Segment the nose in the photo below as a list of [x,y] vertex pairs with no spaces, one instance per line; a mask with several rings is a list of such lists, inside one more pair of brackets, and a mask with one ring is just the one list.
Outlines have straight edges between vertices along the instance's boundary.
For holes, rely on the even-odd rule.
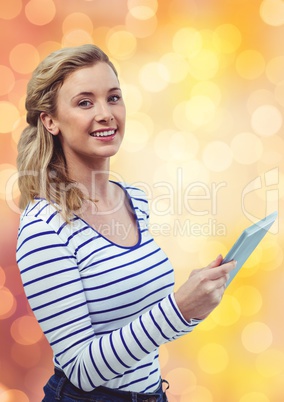
[[107,122],[114,119],[109,105],[105,102],[98,102],[95,106],[95,120],[98,122]]

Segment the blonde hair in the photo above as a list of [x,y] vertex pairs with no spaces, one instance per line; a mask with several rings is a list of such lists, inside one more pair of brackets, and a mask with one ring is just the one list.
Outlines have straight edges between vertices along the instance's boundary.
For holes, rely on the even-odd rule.
[[68,221],[71,213],[81,208],[84,197],[82,192],[73,180],[69,178],[64,154],[59,139],[48,132],[40,119],[40,114],[44,112],[56,116],[57,94],[65,79],[73,72],[79,69],[93,65],[98,62],[104,62],[110,65],[117,76],[117,71],[105,53],[95,45],[87,44],[76,47],[64,48],[52,53],[41,62],[34,72],[27,88],[26,106],[27,114],[26,118],[28,125],[22,133],[18,145],[18,152],[17,163],[19,174],[18,184],[21,193],[20,208],[24,209],[28,203],[38,196],[45,198],[59,207],[64,217]]

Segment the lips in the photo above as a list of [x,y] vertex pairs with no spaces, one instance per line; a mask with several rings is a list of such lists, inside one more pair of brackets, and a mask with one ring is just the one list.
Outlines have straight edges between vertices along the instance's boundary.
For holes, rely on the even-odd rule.
[[93,137],[108,137],[112,136],[116,133],[116,129],[110,129],[106,130],[104,130],[96,131],[89,134]]

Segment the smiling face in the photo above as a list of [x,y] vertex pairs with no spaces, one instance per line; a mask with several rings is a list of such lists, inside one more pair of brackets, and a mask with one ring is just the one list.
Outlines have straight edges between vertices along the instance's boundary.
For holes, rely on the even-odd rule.
[[68,76],[59,90],[57,96],[57,109],[56,116],[52,116],[46,113],[41,113],[41,120],[50,133],[59,137],[66,160],[68,168],[75,169],[83,164],[87,164],[92,167],[99,161],[108,159],[118,151],[124,134],[125,126],[125,108],[119,83],[117,77],[111,67],[107,63],[99,62],[92,66],[79,69],[72,73]]

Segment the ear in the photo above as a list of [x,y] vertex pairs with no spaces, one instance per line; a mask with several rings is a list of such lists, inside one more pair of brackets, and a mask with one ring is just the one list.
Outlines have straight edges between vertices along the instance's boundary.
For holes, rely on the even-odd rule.
[[56,124],[56,123],[53,117],[49,114],[45,112],[41,112],[40,117],[41,120],[46,129],[53,135],[58,135],[60,131]]

